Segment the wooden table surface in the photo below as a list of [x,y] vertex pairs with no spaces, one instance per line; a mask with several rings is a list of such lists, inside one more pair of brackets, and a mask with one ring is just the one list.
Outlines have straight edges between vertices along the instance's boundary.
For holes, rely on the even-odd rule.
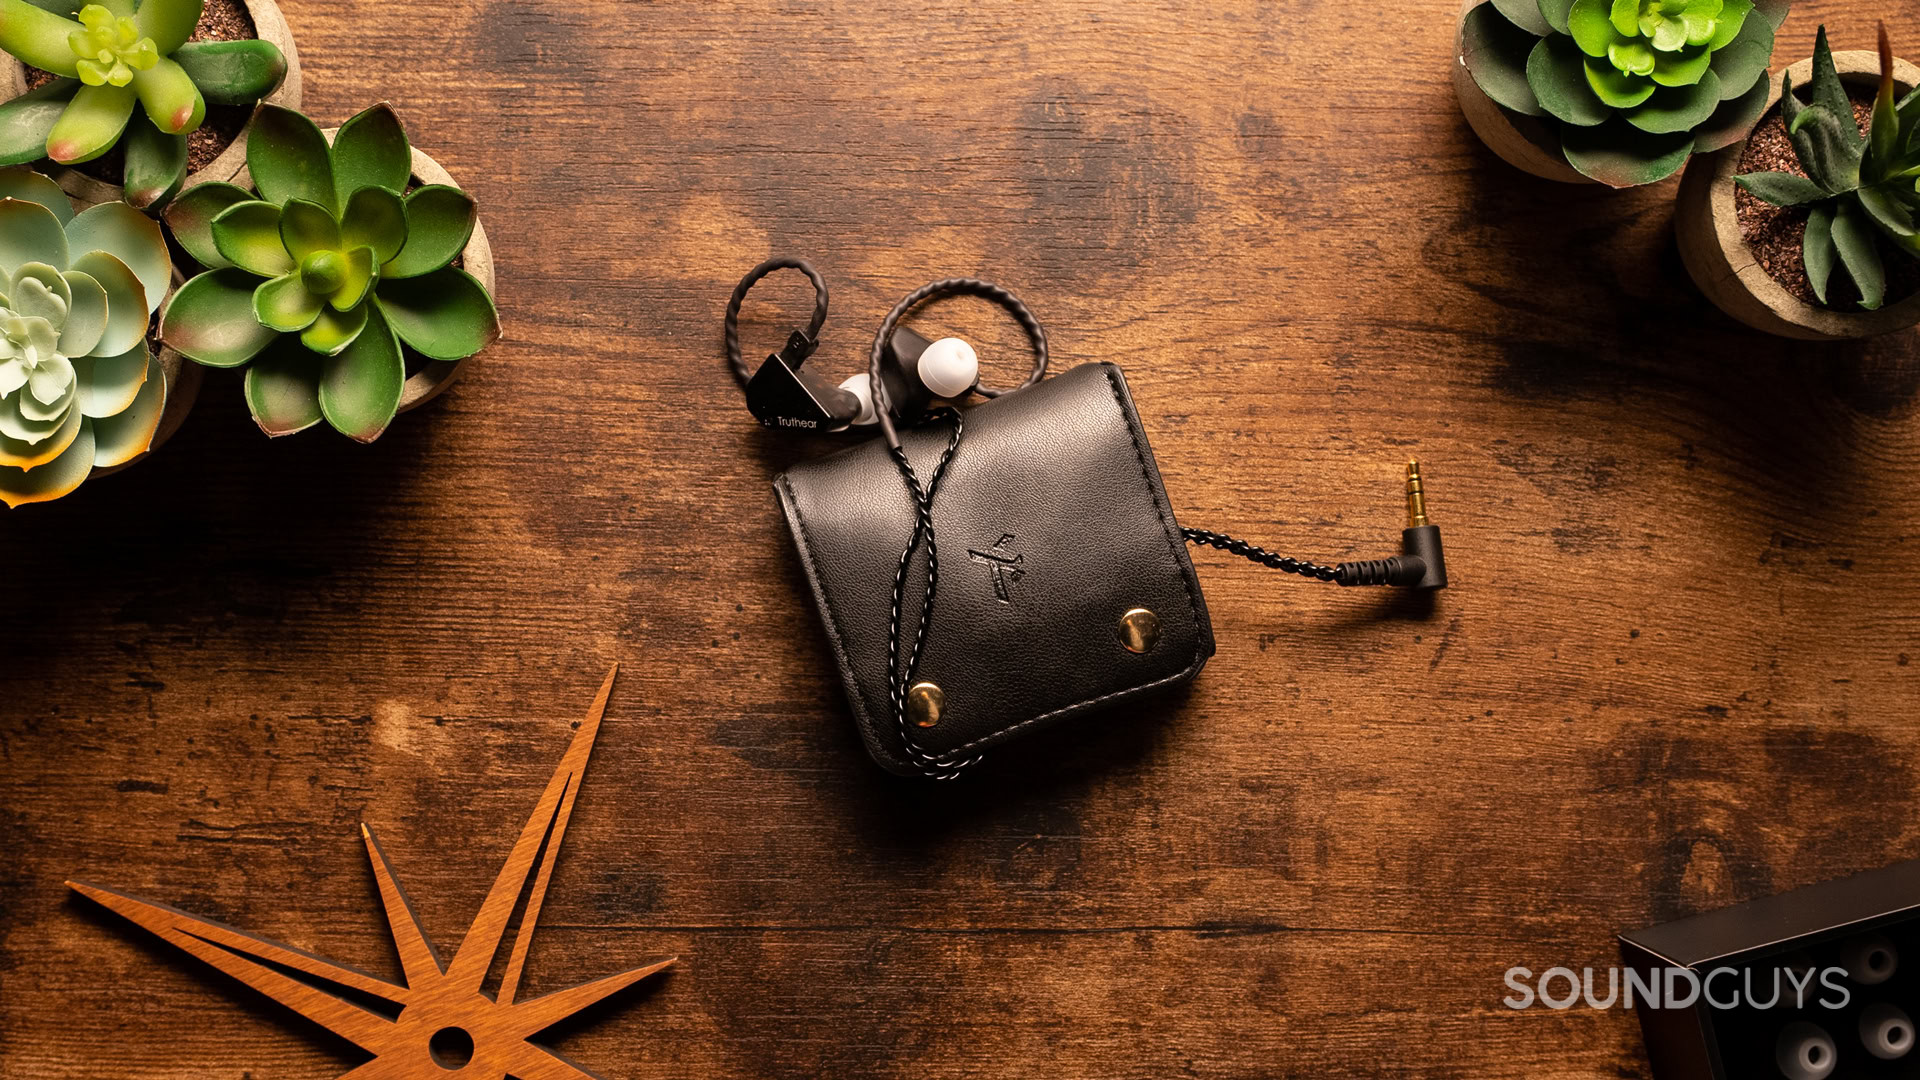
[[[496,251],[505,335],[449,393],[365,448],[323,431],[269,443],[247,420],[236,380],[213,372],[190,424],[157,458],[54,504],[0,516],[0,1076],[327,1078],[353,1065],[353,1051],[64,892],[81,875],[397,977],[356,825],[374,824],[430,931],[456,943],[610,663],[623,665],[527,970],[527,995],[672,954],[678,971],[560,1031],[554,1045],[608,1077],[1646,1077],[1631,1013],[1505,1009],[1505,969],[1611,964],[1616,932],[1920,855],[1920,422],[1920,338],[1817,347],[1758,337],[1709,309],[1683,273],[1671,237],[1672,183],[1625,193],[1554,186],[1512,172],[1473,139],[1447,85],[1455,5],[978,3],[925,11],[846,3],[644,5],[610,0],[284,1],[305,62],[308,112],[330,123],[382,98],[478,199]],[[1179,519],[1327,559],[1383,554],[1398,542],[1400,466],[1418,454],[1454,577],[1432,606],[1294,581],[1213,552],[1196,554],[1221,648],[1189,693],[999,758],[974,781],[935,790],[882,775],[863,756],[768,487],[773,471],[829,447],[753,427],[720,360],[720,312],[737,274],[772,252],[808,254],[831,276],[835,311],[818,364],[849,372],[888,305],[930,277],[978,273],[1013,285],[1047,322],[1058,367],[1109,359],[1127,370]],[[1920,8],[1800,0],[1775,61],[1802,58],[1823,19],[1842,47],[1870,48],[1877,7],[1910,57],[1920,53]],[[1021,367],[1019,333],[985,306],[947,303],[919,322],[974,338],[995,374]],[[791,274],[748,304],[749,352],[771,348],[804,308]]]

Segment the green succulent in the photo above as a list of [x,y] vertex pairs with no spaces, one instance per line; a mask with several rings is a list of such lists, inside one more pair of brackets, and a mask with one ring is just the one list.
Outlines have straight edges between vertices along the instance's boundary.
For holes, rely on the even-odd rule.
[[149,449],[166,402],[165,379],[146,342],[148,326],[171,278],[169,254],[158,225],[123,202],[104,203],[75,216],[67,196],[48,178],[23,168],[0,169],[0,348],[0,501],[12,507],[59,498],[77,488],[95,468],[122,464]]
[[[250,105],[276,89],[286,74],[286,59],[272,43],[263,40],[188,42],[202,11],[203,0],[109,0],[75,6],[67,0],[0,0],[0,47],[20,60],[60,78],[0,105],[0,165],[22,164],[45,158],[64,165],[100,157],[127,136],[124,175],[127,200],[140,209],[162,203],[180,189],[187,167],[186,135],[201,126],[208,103]],[[145,107],[145,121],[131,118],[136,102]]]
[[209,367],[246,367],[245,392],[254,419],[271,436],[297,433],[322,420],[363,443],[380,437],[396,413],[407,371],[401,343],[430,360],[459,360],[479,351],[499,336],[498,316],[488,292],[471,274],[451,264],[467,244],[477,219],[473,202],[462,190],[441,184],[410,188],[412,151],[397,116],[381,103],[346,121],[330,145],[312,121],[294,110],[262,105],[250,129],[246,157],[255,192],[227,183],[201,184],[185,192],[168,207],[164,218],[182,247],[208,269],[182,286],[161,316],[160,337],[182,354]]
[[1862,309],[1877,310],[1886,300],[1886,271],[1874,235],[1885,236],[1895,249],[1920,259],[1920,101],[1920,87],[1896,103],[1891,43],[1882,23],[1879,40],[1881,77],[1867,134],[1861,135],[1850,99],[1835,66],[1824,26],[1816,37],[1810,103],[1796,97],[1790,75],[1783,75],[1781,114],[1805,176],[1779,171],[1735,176],[1735,183],[1774,206],[1809,206],[1803,251],[1806,270],[1820,302],[1827,303],[1829,283],[1836,265],[1846,273],[1859,294]]
[[1506,112],[1539,121],[1517,127],[1538,131],[1543,150],[1560,155],[1581,174],[1618,188],[1655,182],[1676,173],[1693,153],[1720,149],[1743,138],[1765,110],[1769,87],[1766,77],[1775,32],[1787,13],[1788,0],[1486,0],[1465,15],[1462,61],[1482,91]]

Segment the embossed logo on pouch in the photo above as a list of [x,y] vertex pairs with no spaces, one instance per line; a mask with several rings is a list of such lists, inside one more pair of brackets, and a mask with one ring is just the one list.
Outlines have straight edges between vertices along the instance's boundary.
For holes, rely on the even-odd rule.
[[1004,532],[988,550],[969,550],[970,559],[989,568],[994,594],[999,603],[1012,604],[1011,591],[1012,585],[1024,576],[1023,556],[1010,550],[1010,546],[1016,538],[1014,534]]

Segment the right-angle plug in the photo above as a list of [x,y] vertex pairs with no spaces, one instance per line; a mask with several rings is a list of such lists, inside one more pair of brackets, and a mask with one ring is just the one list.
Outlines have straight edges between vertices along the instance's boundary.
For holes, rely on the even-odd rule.
[[1419,461],[1410,458],[1406,471],[1406,490],[1407,524],[1402,536],[1402,558],[1419,558],[1422,572],[1406,585],[1416,589],[1441,589],[1448,585],[1440,529],[1428,521]]
[[1406,472],[1407,525],[1403,531],[1401,554],[1390,558],[1340,563],[1332,580],[1343,586],[1390,586],[1424,590],[1444,589],[1448,584],[1440,531],[1427,517],[1422,478],[1418,460],[1409,460]]

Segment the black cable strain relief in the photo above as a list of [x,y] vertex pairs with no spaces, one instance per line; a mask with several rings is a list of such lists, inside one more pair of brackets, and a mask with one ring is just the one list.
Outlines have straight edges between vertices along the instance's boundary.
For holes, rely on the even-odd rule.
[[1420,559],[1395,556],[1388,558],[1342,563],[1337,566],[1334,579],[1340,586],[1406,586],[1418,581],[1425,573],[1425,563]]
[[1340,586],[1375,586],[1388,584],[1398,557],[1356,562],[1343,562],[1337,566],[1335,580]]

